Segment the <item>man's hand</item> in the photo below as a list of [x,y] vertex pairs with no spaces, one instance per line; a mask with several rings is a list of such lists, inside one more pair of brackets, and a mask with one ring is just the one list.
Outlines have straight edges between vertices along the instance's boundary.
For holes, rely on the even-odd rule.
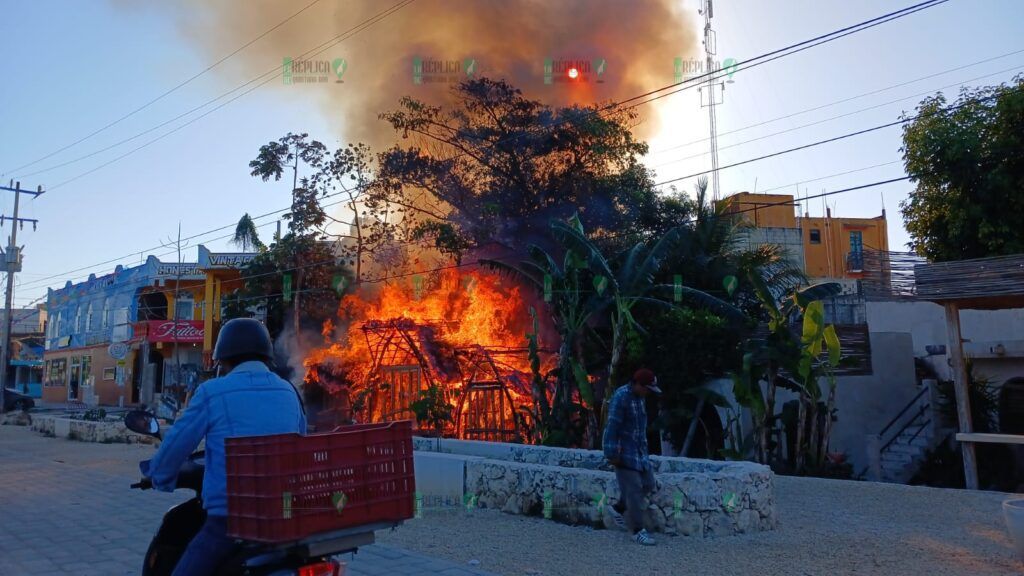
[[615,467],[619,467],[622,463],[622,459],[620,457],[616,456],[611,456],[607,457],[607,459],[610,464]]

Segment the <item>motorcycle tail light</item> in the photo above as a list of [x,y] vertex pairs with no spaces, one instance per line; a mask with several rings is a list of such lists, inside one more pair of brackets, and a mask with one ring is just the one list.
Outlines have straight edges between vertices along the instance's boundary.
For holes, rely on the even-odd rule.
[[343,571],[340,564],[333,561],[325,561],[300,567],[297,572],[297,576],[343,576]]

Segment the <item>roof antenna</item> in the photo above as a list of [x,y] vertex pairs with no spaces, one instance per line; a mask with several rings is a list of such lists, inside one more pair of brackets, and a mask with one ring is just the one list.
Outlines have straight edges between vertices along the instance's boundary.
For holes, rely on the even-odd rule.
[[886,211],[884,195],[884,191],[880,190],[880,194],[882,207],[881,213],[882,219],[886,219]]

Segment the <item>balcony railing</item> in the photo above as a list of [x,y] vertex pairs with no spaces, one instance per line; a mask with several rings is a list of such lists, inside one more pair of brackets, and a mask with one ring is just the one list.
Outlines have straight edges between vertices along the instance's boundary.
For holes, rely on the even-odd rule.
[[864,269],[864,256],[863,252],[851,252],[846,255],[846,272],[862,272]]

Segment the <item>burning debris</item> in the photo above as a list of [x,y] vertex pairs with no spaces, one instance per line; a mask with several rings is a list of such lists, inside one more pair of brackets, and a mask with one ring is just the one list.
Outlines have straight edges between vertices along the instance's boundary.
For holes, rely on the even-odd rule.
[[444,433],[464,438],[501,441],[521,441],[530,437],[531,375],[525,335],[529,318],[528,305],[519,286],[497,275],[478,272],[462,274],[450,269],[427,280],[388,285],[375,292],[368,289],[343,297],[337,319],[324,328],[326,344],[306,357],[306,386],[320,389],[326,396],[327,413],[338,423],[384,421],[415,418],[411,405],[423,392],[435,386],[455,414]]

